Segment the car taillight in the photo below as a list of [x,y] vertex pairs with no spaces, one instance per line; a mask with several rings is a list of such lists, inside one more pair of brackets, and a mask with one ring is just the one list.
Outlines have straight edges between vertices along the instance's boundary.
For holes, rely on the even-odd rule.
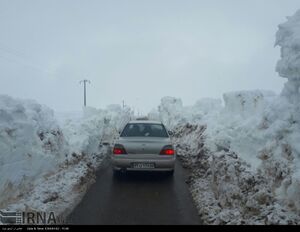
[[175,151],[172,146],[166,146],[161,150],[160,155],[174,155],[175,153]]
[[116,144],[113,149],[113,153],[114,155],[118,155],[127,154],[127,153],[125,149],[122,145],[118,144]]

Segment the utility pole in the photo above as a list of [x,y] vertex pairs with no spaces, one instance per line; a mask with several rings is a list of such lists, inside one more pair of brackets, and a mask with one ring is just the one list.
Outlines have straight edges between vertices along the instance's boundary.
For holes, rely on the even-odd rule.
[[89,84],[91,83],[90,80],[85,79],[83,80],[82,80],[78,83],[81,83],[79,84],[84,83],[84,105],[86,108],[86,83],[90,83]]

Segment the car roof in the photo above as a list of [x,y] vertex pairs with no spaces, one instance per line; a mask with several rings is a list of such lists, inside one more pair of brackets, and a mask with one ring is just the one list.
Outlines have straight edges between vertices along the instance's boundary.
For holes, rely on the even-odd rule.
[[144,120],[133,120],[127,123],[134,123],[132,124],[136,123],[149,124],[162,124],[162,122],[158,121]]

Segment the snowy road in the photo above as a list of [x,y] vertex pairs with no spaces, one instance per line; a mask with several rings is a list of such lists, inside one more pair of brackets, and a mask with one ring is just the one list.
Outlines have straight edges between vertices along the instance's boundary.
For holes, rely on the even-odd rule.
[[201,224],[200,218],[194,205],[187,186],[185,182],[186,176],[185,170],[177,162],[174,177],[170,177],[156,173],[130,173],[120,178],[113,177],[112,169],[108,160],[106,160],[97,174],[97,178],[96,182],[87,193],[81,202],[67,219],[68,224],[164,224]]

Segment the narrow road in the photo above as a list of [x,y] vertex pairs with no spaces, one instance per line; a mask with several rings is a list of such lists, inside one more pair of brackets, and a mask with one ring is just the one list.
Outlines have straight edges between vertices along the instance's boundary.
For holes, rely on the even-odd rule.
[[82,201],[77,206],[67,219],[67,224],[88,224],[99,225],[103,224],[107,225],[154,224],[154,225],[161,224],[169,225],[182,224],[188,225],[193,224],[202,224],[193,203],[186,182],[185,184],[186,175],[185,171],[181,166],[179,162],[177,162],[174,176],[169,176],[159,173],[127,173],[120,177],[115,177],[111,168],[109,160],[105,160],[101,168],[97,173],[96,183],[92,185]]

